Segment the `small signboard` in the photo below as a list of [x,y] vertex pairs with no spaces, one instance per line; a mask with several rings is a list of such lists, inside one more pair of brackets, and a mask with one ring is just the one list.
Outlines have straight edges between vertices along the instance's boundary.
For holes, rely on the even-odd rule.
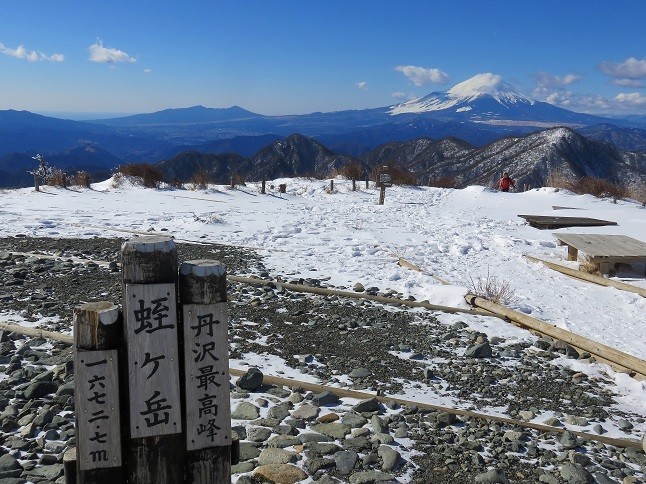
[[122,465],[121,450],[118,373],[118,350],[112,350],[88,351],[77,348],[75,355],[76,405],[76,421],[78,436],[77,457],[81,471],[110,467],[118,467]]
[[180,390],[178,360],[178,330],[176,306],[176,293],[174,284],[126,284],[124,299],[125,332],[128,357],[128,373],[130,400],[130,435],[135,438],[181,433]]
[[379,175],[379,184],[385,186],[392,186],[392,177],[387,173],[383,173]]
[[230,403],[229,380],[227,302],[208,305],[187,304],[183,306],[185,379],[187,451],[230,445]]

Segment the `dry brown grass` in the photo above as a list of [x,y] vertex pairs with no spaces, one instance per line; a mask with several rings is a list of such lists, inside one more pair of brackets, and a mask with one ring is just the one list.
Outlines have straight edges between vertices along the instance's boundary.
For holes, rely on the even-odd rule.
[[468,281],[469,281],[468,289],[469,293],[486,299],[497,304],[508,303],[512,302],[515,298],[515,293],[508,282],[501,280],[494,276],[491,276],[488,270],[486,277],[474,280],[473,278],[469,277]]
[[147,188],[158,188],[164,177],[162,172],[154,165],[146,163],[132,163],[130,164],[120,165],[117,169],[117,173],[118,173],[138,181],[142,185]]
[[333,177],[341,176],[349,180],[358,180],[364,177],[365,172],[363,167],[359,163],[355,162],[350,162],[338,169],[335,169],[333,173]]
[[91,177],[89,173],[85,171],[79,171],[74,174],[71,181],[72,185],[86,188],[90,188],[91,182]]
[[606,179],[587,176],[576,179],[567,176],[563,170],[555,170],[549,174],[546,180],[546,185],[551,187],[566,189],[578,194],[589,194],[600,198],[604,197],[621,198],[629,196],[629,191],[620,185]]
[[437,188],[456,188],[456,177],[452,176],[445,176],[429,181],[429,186]]
[[201,168],[194,172],[190,179],[190,183],[193,190],[206,189],[207,187],[212,181],[211,176],[205,169]]
[[50,186],[56,186],[64,188],[68,187],[67,186],[67,175],[60,169],[54,169],[46,176],[45,183]]

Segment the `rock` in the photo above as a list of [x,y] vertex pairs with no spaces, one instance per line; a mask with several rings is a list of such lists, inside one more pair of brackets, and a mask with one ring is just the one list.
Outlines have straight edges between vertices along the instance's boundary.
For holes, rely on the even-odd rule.
[[261,452],[258,458],[258,464],[261,466],[271,464],[285,464],[292,463],[296,462],[297,458],[297,454],[295,452],[280,448],[264,448]]
[[331,437],[335,439],[344,439],[346,435],[350,433],[350,428],[346,425],[338,423],[321,423],[312,425],[311,430],[318,433]]
[[564,419],[567,424],[579,426],[585,426],[589,425],[589,422],[587,418],[577,416],[569,415]]
[[625,419],[621,419],[617,422],[619,429],[620,429],[624,431],[630,430],[634,428],[633,424],[627,420]]
[[473,345],[468,348],[467,349],[464,355],[465,357],[478,358],[488,358],[492,357],[493,352],[489,342],[485,341],[485,342],[478,344]]
[[307,479],[308,475],[300,468],[290,464],[267,464],[256,468],[253,475],[270,482],[285,484],[294,484],[300,481]]
[[334,412],[331,412],[320,416],[315,420],[319,423],[330,423],[338,421],[340,418],[338,414]]
[[314,395],[312,402],[316,405],[320,406],[331,405],[336,405],[339,401],[339,397],[333,393],[329,391],[325,391],[318,394]]
[[573,484],[584,484],[594,482],[594,479],[590,473],[581,465],[567,462],[561,467],[560,472],[561,477],[566,480],[566,482]]
[[257,368],[253,367],[248,369],[246,373],[237,380],[236,385],[240,388],[245,390],[254,391],[262,386],[263,378],[263,373]]
[[372,398],[367,400],[363,400],[351,408],[357,413],[370,412],[376,412],[380,410],[380,406],[379,402],[376,398]]
[[5,454],[0,457],[0,474],[7,471],[20,470],[22,473],[22,467],[16,458],[9,454]]
[[290,415],[289,409],[289,405],[285,402],[275,406],[269,409],[268,414],[267,413],[268,418],[275,418],[282,421],[283,420]]
[[381,418],[380,419],[377,415],[373,415],[371,418],[371,424],[375,433],[388,433],[388,427]]
[[284,448],[289,447],[300,444],[300,440],[296,436],[290,435],[278,435],[271,438],[267,443],[267,447]]
[[242,462],[257,458],[260,454],[260,450],[254,445],[250,443],[246,442],[240,442],[240,461]]
[[350,474],[353,470],[358,460],[358,454],[353,451],[346,451],[348,450],[335,453],[334,458],[337,470],[340,474],[345,475]]
[[366,368],[354,368],[349,374],[350,378],[357,379],[366,378],[372,375],[372,372]]
[[304,404],[299,407],[291,411],[291,416],[294,418],[304,420],[312,420],[316,418],[319,414],[320,408],[316,406],[308,404]]
[[241,420],[252,420],[258,418],[260,415],[260,409],[251,403],[249,402],[241,402],[235,409],[231,414],[231,418]]
[[377,452],[382,461],[382,471],[390,471],[394,469],[397,463],[400,458],[400,454],[398,451],[387,445],[381,445]]
[[356,292],[363,292],[365,291],[365,287],[360,283],[356,283],[353,288],[353,291]]
[[341,424],[347,425],[352,428],[359,428],[364,426],[368,421],[365,417],[354,412],[346,412],[343,416],[341,420]]
[[349,481],[350,484],[369,484],[383,482],[391,482],[394,480],[394,476],[391,474],[378,471],[364,471],[355,473],[350,476]]
[[578,445],[578,440],[576,436],[569,431],[565,431],[561,436],[559,440],[562,446],[566,449],[575,449]]
[[54,382],[48,381],[39,381],[31,384],[25,389],[24,394],[26,399],[34,399],[41,398],[49,394],[56,393],[58,388],[58,384]]
[[494,483],[507,484],[510,482],[505,475],[504,472],[498,469],[492,469],[484,473],[477,474],[473,480],[477,483]]
[[268,428],[264,427],[249,427],[247,430],[247,434],[246,439],[252,442],[264,442],[272,435],[272,430]]

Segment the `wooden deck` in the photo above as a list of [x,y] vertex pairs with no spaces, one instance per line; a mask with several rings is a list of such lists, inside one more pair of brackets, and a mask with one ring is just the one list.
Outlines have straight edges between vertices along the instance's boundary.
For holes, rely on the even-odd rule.
[[530,226],[543,230],[548,229],[555,229],[567,227],[573,227],[578,226],[582,227],[591,226],[598,226],[617,225],[616,222],[597,219],[584,217],[549,216],[529,215],[518,215],[518,217],[524,218],[528,222]]
[[578,260],[578,252],[580,251],[584,253],[589,261],[599,266],[599,272],[602,274],[608,274],[613,263],[621,263],[646,262],[646,243],[640,241],[636,239],[623,235],[581,234],[567,234],[555,233],[553,234],[558,241],[559,245],[565,245],[568,249],[568,260],[574,261]]

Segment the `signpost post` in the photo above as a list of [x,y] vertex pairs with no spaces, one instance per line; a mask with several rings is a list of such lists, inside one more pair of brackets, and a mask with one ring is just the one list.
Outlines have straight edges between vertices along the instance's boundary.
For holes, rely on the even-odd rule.
[[392,186],[392,178],[388,172],[388,166],[383,166],[382,172],[379,176],[378,183],[380,190],[379,205],[383,205],[385,200],[385,191],[386,187]]

